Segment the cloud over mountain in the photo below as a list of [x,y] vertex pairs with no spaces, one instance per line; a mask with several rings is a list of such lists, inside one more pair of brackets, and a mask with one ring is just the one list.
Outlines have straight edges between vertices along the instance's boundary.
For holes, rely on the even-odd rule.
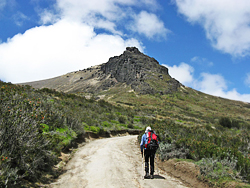
[[192,23],[197,23],[203,27],[206,33],[206,37],[210,40],[213,47],[225,53],[228,53],[234,56],[244,56],[249,55],[250,51],[250,2],[247,0],[208,0],[174,0],[178,8],[178,12],[185,16],[188,21]]
[[[38,80],[52,77],[76,70],[82,69],[105,62],[110,57],[121,54],[127,46],[136,46],[143,52],[143,44],[137,39],[132,36],[125,35],[124,32],[127,28],[124,24],[125,20],[131,23],[138,21],[143,24],[145,17],[152,23],[150,29],[140,28],[136,28],[132,31],[147,37],[165,37],[167,29],[164,26],[163,22],[153,13],[148,13],[152,10],[153,12],[158,6],[155,0],[139,1],[125,0],[94,0],[90,1],[82,0],[58,0],[54,5],[47,9],[36,8],[37,13],[40,17],[39,21],[40,25],[27,30],[22,34],[17,34],[5,42],[0,44],[0,64],[1,68],[0,73],[2,79],[16,83]],[[136,14],[135,8],[139,6],[142,10],[140,20],[132,16]],[[21,25],[22,21],[19,16],[16,20],[17,24]],[[161,31],[152,32],[152,27],[159,28]],[[1,0],[0,5],[5,6],[5,1]],[[25,15],[20,12],[19,15]]]
[[52,25],[36,27],[29,30],[23,34],[19,34],[8,40],[7,42],[0,45],[0,51],[1,67],[0,74],[5,79],[15,83],[38,80],[52,77],[67,73],[68,72],[85,68],[102,63],[112,56],[117,55],[123,51],[126,46],[132,45],[141,47],[140,43],[135,39],[131,38],[126,40],[117,35],[97,34],[94,32],[93,27],[83,24],[68,22],[66,20],[62,20]]

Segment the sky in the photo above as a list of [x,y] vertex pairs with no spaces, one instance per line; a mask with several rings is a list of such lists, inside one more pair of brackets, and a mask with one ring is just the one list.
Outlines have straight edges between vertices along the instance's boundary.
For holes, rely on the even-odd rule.
[[122,54],[128,46],[134,46],[147,55],[154,58],[162,65],[167,67],[171,76],[179,81],[184,85],[208,94],[225,98],[247,102],[250,102],[250,0],[244,0],[134,0],[0,0],[0,80],[7,82],[20,83],[34,81],[56,77],[70,72],[80,70],[107,62],[110,57]]

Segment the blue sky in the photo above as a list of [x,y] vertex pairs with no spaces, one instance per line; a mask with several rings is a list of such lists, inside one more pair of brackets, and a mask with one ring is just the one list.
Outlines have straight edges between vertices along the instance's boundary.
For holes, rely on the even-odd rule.
[[250,71],[249,67],[250,59],[250,0],[244,0],[137,0],[17,0],[0,0],[0,79],[6,82],[19,83],[32,81],[55,77],[70,72],[107,62],[110,57],[121,54],[127,46],[136,46],[144,53],[156,59],[161,64],[169,68],[170,75],[178,80],[186,86],[213,95],[240,101],[250,102]]

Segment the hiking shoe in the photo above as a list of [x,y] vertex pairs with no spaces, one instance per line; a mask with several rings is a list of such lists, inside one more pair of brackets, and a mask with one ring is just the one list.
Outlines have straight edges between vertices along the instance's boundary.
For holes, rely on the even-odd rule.
[[144,177],[145,179],[149,179],[150,177],[148,171]]
[[150,179],[154,179],[154,175],[150,175]]

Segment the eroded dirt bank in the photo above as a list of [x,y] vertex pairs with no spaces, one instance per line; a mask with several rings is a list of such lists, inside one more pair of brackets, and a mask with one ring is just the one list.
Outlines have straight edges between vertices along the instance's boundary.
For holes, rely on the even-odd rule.
[[149,188],[153,187],[166,188],[182,188],[186,187],[178,180],[169,176],[162,171],[157,172],[157,164],[156,166],[155,179],[143,180],[141,175],[142,171],[142,163],[140,151],[137,142],[137,136],[126,136],[122,137],[116,137],[104,139],[100,139],[93,141],[78,149],[78,150],[74,156],[70,161],[65,168],[66,172],[60,176],[56,182],[52,183],[49,187],[54,188],[76,188],[87,187],[85,188],[102,187],[114,188],[121,187],[138,187]]

